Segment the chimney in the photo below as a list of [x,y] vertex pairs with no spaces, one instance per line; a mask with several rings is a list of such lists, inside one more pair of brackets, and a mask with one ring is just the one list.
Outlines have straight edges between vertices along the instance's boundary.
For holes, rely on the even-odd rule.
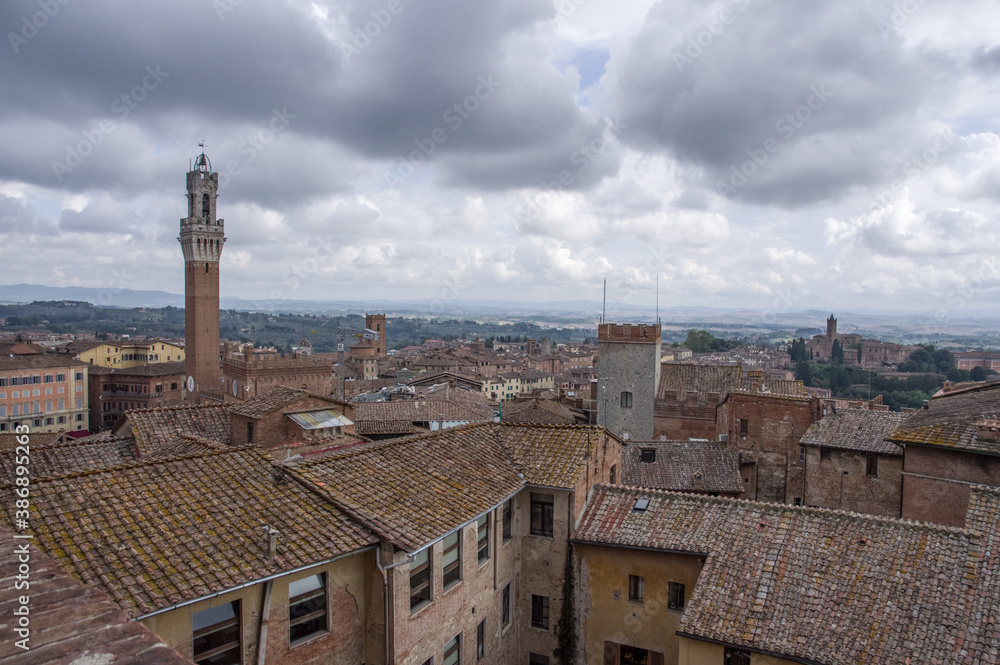
[[439,428],[438,426],[439,431],[443,430],[444,429],[443,425],[444,421],[444,417],[443,413],[439,415]]
[[263,529],[267,537],[267,553],[268,558],[272,559],[276,558],[278,538],[280,531],[267,526]]
[[929,400],[924,400],[922,408],[922,410],[926,411],[929,410]]

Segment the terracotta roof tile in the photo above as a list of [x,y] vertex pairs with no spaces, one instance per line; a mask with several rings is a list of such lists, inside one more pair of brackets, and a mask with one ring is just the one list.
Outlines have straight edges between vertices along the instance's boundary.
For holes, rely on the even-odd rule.
[[[134,621],[100,590],[82,583],[67,573],[51,558],[42,553],[33,543],[28,545],[30,561],[30,651],[24,651],[15,644],[17,640],[8,621],[8,634],[0,643],[0,664],[25,665],[32,663],[114,663],[118,665],[191,665],[192,661],[182,657],[142,624]],[[29,544],[27,540],[14,540],[14,533],[0,528],[0,537],[6,545],[0,552],[0,585],[5,589],[13,590],[20,563],[17,546]],[[17,592],[0,594],[0,615],[10,618],[20,606]]]
[[[582,542],[683,552],[707,556],[702,572],[680,620],[678,634],[775,653],[792,659],[834,665],[871,663],[997,663],[1000,628],[995,609],[1000,606],[1000,494],[997,490],[973,491],[970,523],[977,529],[961,529],[844,512],[620,487],[597,488],[575,537]],[[650,499],[644,513],[633,510],[637,497]]]
[[1000,455],[1000,429],[990,425],[990,421],[1000,420],[1000,383],[996,382],[970,389],[943,394],[931,400],[926,410],[922,409],[915,412],[887,438],[898,444],[917,444],[957,449],[996,455]]
[[[249,447],[215,453],[134,464],[33,482],[31,525],[39,547],[84,581],[103,588],[134,617],[182,602],[363,548],[378,542],[370,532],[287,476],[266,454]],[[274,559],[268,558],[263,526],[279,529],[278,554]]]
[[545,399],[533,399],[529,400],[504,403],[503,408],[503,422],[529,424],[574,424],[578,421],[572,410],[565,405]]
[[201,437],[220,442],[228,442],[230,437],[229,405],[186,405],[184,406],[160,407],[127,411],[112,431],[117,436],[133,436],[142,455],[156,455],[158,449],[161,445],[175,441],[178,437],[185,436]]
[[847,409],[826,415],[819,421],[811,425],[799,442],[803,445],[807,445],[893,455],[902,455],[902,448],[886,440],[893,431],[907,420],[911,414],[905,413],[856,409]]
[[312,397],[327,401],[331,404],[344,405],[345,403],[338,400],[313,393],[307,390],[293,388],[286,386],[277,386],[267,392],[244,401],[233,404],[228,407],[233,414],[255,418],[261,418],[269,414],[282,409],[305,397]]
[[[659,441],[641,442],[630,441],[625,445],[622,455],[622,484],[627,485],[667,490],[697,492],[741,493],[744,489],[737,455],[727,449],[725,444],[714,442],[663,442]],[[651,462],[641,462],[641,454],[644,449],[654,451],[655,460]]]
[[[72,440],[60,444],[57,435],[32,434],[28,438],[29,453],[27,466],[32,483],[44,478],[115,466],[138,460],[138,451],[131,439],[108,439],[96,441]],[[0,439],[0,487],[8,486],[13,483],[15,476],[16,445],[14,434],[1,434]]]
[[587,458],[604,435],[603,428],[513,425],[477,423],[423,435],[354,446],[341,452],[335,451],[318,460],[301,462],[291,471],[335,504],[393,544],[411,552],[486,512],[527,484],[572,488],[586,468]]

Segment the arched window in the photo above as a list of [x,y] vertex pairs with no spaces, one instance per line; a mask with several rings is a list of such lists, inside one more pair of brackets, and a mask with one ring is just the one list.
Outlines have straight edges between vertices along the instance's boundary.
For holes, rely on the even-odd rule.
[[210,197],[208,193],[203,193],[202,200],[202,216],[206,218],[210,218]]

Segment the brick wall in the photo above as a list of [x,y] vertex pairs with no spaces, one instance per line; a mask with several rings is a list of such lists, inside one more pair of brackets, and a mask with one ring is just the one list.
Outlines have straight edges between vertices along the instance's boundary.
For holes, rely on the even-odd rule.
[[891,517],[899,517],[902,485],[902,455],[877,455],[877,476],[868,476],[868,454],[859,451],[835,449],[829,449],[829,459],[822,459],[821,448],[817,446],[807,446],[805,466],[806,472],[805,495],[801,498],[804,505],[824,507]]
[[[794,399],[783,397],[754,394],[732,393],[717,409],[718,434],[727,436],[729,448],[738,452],[746,488],[745,498],[782,503],[793,503],[795,497],[804,497],[805,464],[799,460],[799,442],[808,427],[820,417],[818,400],[803,398]],[[748,472],[748,466],[753,466],[753,473]]]
[[970,452],[907,444],[905,448],[902,478],[902,518],[927,521],[954,526],[963,526],[972,483],[1000,487],[1000,457],[978,454]]

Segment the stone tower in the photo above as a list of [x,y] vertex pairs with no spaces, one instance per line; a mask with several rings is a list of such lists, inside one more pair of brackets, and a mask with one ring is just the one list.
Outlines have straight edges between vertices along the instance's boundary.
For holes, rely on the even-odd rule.
[[374,342],[376,348],[375,353],[375,358],[384,358],[386,346],[385,336],[386,326],[386,315],[384,314],[366,314],[365,328],[374,331],[378,333],[379,339]]
[[641,441],[652,439],[654,430],[654,403],[659,382],[661,353],[661,329],[659,325],[632,324],[600,324],[598,331],[598,391],[597,396],[598,424],[603,425],[612,433],[622,438]]
[[204,151],[196,159],[192,170],[187,173],[188,216],[180,221],[180,241],[185,263],[185,339],[186,401],[197,404],[203,391],[221,391],[220,338],[219,326],[220,282],[219,261],[224,241],[224,220],[215,218],[219,179]]
[[827,331],[826,336],[829,338],[835,338],[837,334],[837,321],[833,314],[831,314],[827,321]]

